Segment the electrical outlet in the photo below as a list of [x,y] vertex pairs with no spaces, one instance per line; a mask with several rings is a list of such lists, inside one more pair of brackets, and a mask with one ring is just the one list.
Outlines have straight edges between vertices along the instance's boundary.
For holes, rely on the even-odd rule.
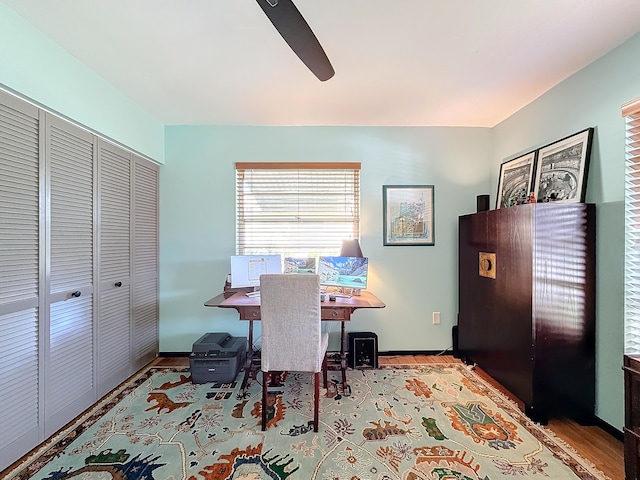
[[432,317],[433,323],[434,325],[439,324],[440,324],[441,316],[440,312],[433,312]]

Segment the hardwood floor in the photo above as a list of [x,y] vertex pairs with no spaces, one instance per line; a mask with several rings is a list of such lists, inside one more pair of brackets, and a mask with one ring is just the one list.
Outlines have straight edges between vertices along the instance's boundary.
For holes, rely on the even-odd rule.
[[[624,443],[598,426],[583,426],[569,419],[560,418],[550,420],[547,426],[554,434],[572,447],[584,458],[590,461],[602,472],[612,480],[624,480]],[[419,364],[444,362],[461,362],[452,356],[443,355],[439,356],[415,355],[387,356],[379,355],[379,365],[390,365]],[[189,366],[188,357],[167,357],[157,359],[156,363],[160,365],[173,366]],[[478,370],[480,375],[513,400],[523,409],[522,403],[482,371]]]

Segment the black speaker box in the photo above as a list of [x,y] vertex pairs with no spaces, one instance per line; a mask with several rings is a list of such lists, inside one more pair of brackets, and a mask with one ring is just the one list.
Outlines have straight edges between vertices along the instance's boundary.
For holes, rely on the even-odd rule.
[[489,196],[488,194],[484,194],[482,195],[478,195],[477,198],[477,212],[481,212],[490,210],[489,203]]
[[372,332],[348,332],[348,355],[349,367],[354,368],[378,368],[378,339],[376,334]]

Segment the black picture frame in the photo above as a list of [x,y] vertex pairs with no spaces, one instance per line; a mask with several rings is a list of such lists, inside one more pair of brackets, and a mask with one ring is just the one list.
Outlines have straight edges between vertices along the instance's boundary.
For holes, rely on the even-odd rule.
[[383,185],[383,246],[435,246],[434,194],[434,185]]
[[505,208],[524,203],[529,203],[530,194],[533,190],[532,186],[534,181],[534,177],[537,155],[535,150],[506,161],[501,164],[496,199],[496,209]]
[[534,189],[535,195],[538,202],[554,202],[573,203],[585,201],[589,166],[594,132],[595,128],[591,127],[570,135],[543,147],[538,150]]

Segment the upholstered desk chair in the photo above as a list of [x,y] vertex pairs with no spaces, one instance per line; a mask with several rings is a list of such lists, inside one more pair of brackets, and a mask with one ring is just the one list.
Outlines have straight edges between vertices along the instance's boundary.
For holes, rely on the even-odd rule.
[[262,410],[262,430],[266,430],[267,416],[267,386],[272,374],[284,371],[295,372],[310,372],[314,374],[314,431],[318,432],[319,388],[319,377],[322,370],[325,389],[327,382],[327,364],[326,355],[328,344],[328,333],[321,333],[320,283],[318,275],[304,274],[262,274],[260,278],[260,296],[262,335],[261,346],[261,369],[263,373]]

